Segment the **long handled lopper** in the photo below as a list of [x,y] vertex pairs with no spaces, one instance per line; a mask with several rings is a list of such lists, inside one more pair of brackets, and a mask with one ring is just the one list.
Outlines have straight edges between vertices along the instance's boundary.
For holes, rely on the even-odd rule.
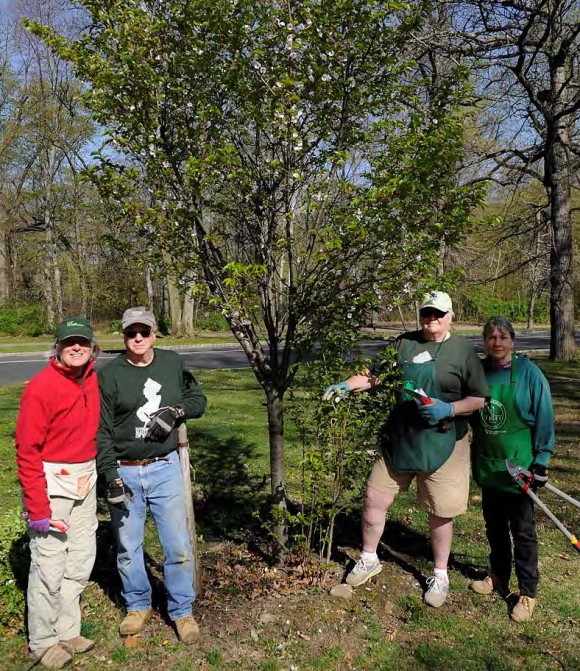
[[[521,488],[552,521],[558,528],[570,541],[573,546],[580,552],[580,541],[571,533],[545,504],[540,499],[534,491],[530,487],[533,482],[533,477],[532,473],[521,466],[513,463],[506,459],[506,467],[510,475]],[[547,490],[551,491],[575,507],[580,508],[580,502],[562,491],[548,482],[544,486]]]

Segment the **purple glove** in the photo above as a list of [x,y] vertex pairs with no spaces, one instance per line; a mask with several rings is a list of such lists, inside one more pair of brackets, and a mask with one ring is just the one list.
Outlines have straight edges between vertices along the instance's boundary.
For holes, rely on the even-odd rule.
[[47,533],[50,528],[50,517],[46,517],[38,520],[32,520],[28,519],[28,524],[29,528],[37,532],[42,533]]

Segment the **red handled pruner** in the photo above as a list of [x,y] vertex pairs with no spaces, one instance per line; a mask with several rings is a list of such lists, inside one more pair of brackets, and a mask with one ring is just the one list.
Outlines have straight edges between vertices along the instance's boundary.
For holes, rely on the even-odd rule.
[[[545,504],[540,499],[534,491],[529,487],[533,482],[533,474],[528,470],[506,459],[505,461],[507,470],[516,483],[536,504],[551,520],[558,528],[570,541],[573,546],[580,552],[580,542],[575,535],[571,533]],[[567,494],[550,483],[546,481],[545,489],[549,490],[576,507],[580,509],[580,502]]]
[[423,405],[430,405],[433,403],[432,399],[428,396],[421,390],[412,389],[403,387],[403,391],[411,396],[418,401]]

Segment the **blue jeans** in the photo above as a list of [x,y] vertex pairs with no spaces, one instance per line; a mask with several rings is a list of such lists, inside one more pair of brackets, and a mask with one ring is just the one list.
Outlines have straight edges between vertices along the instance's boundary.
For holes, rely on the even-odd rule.
[[123,586],[122,594],[128,611],[141,611],[151,609],[151,586],[146,573],[143,551],[144,528],[148,504],[157,528],[158,535],[164,554],[164,579],[168,600],[168,614],[173,621],[191,614],[195,598],[193,558],[185,511],[185,498],[178,453],[174,451],[168,455],[168,461],[159,461],[143,466],[118,466],[119,476],[132,491],[134,498],[128,502],[128,512],[116,506],[110,506],[112,526],[117,540],[117,564]]

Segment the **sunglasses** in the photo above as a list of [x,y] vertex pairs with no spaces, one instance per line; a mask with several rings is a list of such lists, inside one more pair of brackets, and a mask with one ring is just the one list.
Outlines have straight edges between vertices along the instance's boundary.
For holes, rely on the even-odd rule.
[[439,319],[444,317],[448,313],[432,308],[426,308],[419,311],[422,318],[429,318],[433,317]]
[[142,329],[131,329],[124,332],[125,337],[128,339],[133,339],[139,334],[144,338],[150,337],[151,333],[151,328],[144,328]]

